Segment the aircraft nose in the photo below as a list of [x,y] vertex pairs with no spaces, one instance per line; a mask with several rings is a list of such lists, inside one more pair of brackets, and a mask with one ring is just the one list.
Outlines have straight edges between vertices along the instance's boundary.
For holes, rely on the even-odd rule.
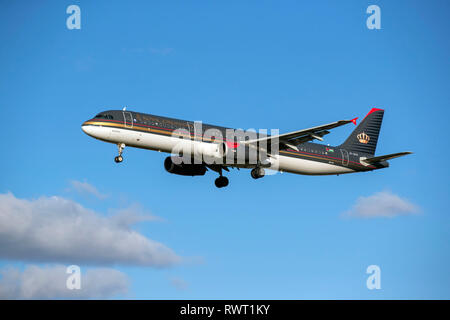
[[86,124],[86,122],[84,122],[81,127],[82,131],[88,135],[92,135],[92,130],[91,126]]

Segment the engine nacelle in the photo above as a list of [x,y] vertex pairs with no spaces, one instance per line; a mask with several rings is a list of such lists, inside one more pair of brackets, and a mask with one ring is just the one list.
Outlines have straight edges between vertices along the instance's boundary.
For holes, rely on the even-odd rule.
[[211,164],[217,163],[222,164],[228,152],[228,148],[226,143],[210,143],[199,141],[195,141],[183,139],[180,139],[177,143],[172,149],[172,153],[181,156],[191,156],[194,158],[206,163]]
[[206,173],[207,169],[204,164],[186,164],[182,162],[180,157],[174,157],[181,161],[175,161],[178,163],[176,163],[172,160],[172,156],[170,156],[165,159],[164,164],[165,169],[170,173],[175,174],[187,176],[198,176],[203,175]]
[[211,160],[209,161],[205,161],[209,163],[215,159],[221,159],[221,160],[226,156],[227,150],[227,145],[224,143],[212,143],[198,142],[194,142],[194,156],[197,157],[207,158]]

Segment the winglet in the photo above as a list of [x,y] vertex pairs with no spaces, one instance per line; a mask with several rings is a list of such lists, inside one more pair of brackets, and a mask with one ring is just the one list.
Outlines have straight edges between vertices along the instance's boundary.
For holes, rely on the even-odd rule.
[[358,117],[355,118],[350,121],[355,125],[357,125],[356,119],[357,121]]

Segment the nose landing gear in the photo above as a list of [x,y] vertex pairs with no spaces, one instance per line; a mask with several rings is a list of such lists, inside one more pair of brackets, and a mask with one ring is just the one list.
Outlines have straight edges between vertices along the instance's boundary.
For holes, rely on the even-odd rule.
[[114,161],[117,163],[121,163],[123,160],[122,154],[124,147],[125,149],[125,144],[123,143],[119,143],[118,146],[118,151],[119,155],[114,158]]

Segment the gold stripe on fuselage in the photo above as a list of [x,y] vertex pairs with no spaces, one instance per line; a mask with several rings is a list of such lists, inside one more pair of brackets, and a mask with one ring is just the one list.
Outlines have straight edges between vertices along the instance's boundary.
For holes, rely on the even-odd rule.
[[[169,131],[164,130],[156,129],[148,127],[146,128],[134,125],[133,126],[129,125],[125,125],[120,123],[115,123],[96,121],[88,121],[83,124],[84,125],[94,125],[99,126],[116,127],[123,128],[129,130],[145,132],[151,132],[162,133],[168,135],[172,135],[173,131],[167,132]],[[183,133],[179,132],[175,135],[178,136],[191,137],[191,135],[181,134]]]

